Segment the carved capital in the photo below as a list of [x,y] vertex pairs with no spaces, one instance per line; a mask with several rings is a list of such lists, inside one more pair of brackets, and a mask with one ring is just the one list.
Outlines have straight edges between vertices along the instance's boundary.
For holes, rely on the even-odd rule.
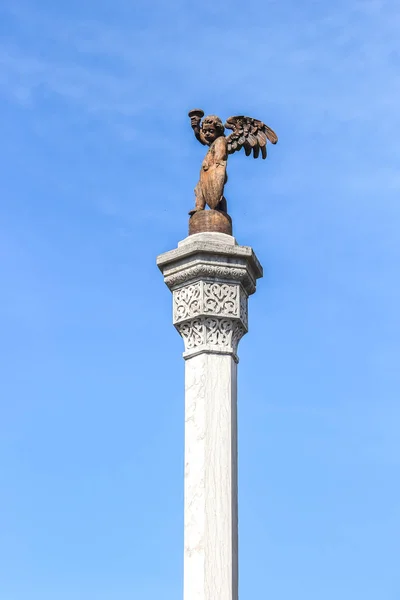
[[179,243],[178,248],[158,257],[157,263],[163,273],[165,282],[173,294],[173,323],[185,342],[185,358],[201,352],[208,352],[230,354],[235,358],[239,341],[248,330],[248,314],[247,310],[248,296],[255,292],[256,280],[262,276],[262,268],[251,248],[237,245],[235,239],[231,236],[219,233],[202,233],[194,235]]
[[196,281],[198,282],[176,289],[173,293],[173,318],[174,324],[184,340],[186,353],[190,353],[202,351],[219,352],[236,354],[238,342],[247,331],[247,294],[240,283],[230,283],[215,281]]
[[246,332],[240,320],[221,317],[210,317],[200,316],[178,324],[175,326],[185,342],[185,358],[204,352],[214,353],[231,354],[237,361],[237,348],[240,340]]

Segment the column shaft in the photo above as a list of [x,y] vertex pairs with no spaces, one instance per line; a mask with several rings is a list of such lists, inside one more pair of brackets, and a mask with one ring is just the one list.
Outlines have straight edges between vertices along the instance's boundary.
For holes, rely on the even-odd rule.
[[238,528],[237,505],[237,364],[231,355],[202,353],[187,359],[185,365],[185,482],[184,486],[185,504],[184,539],[184,600],[238,600]]

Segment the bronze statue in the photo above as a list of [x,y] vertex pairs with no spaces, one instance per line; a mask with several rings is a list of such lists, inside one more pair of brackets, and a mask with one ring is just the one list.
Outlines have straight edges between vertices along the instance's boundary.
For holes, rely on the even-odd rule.
[[[228,155],[244,148],[247,157],[252,153],[255,159],[261,154],[264,160],[267,155],[266,145],[267,140],[274,144],[278,141],[276,133],[261,121],[245,116],[236,116],[228,118],[224,126],[219,117],[213,115],[205,117],[201,123],[204,112],[198,108],[189,112],[192,128],[196,137],[202,144],[210,147],[203,161],[200,173],[200,178],[195,190],[195,208],[189,212],[191,216],[200,211],[204,210],[206,205],[213,210],[227,212],[227,204],[224,195],[224,186],[227,181],[227,175],[226,168]],[[232,130],[231,134],[225,138],[225,128]]]

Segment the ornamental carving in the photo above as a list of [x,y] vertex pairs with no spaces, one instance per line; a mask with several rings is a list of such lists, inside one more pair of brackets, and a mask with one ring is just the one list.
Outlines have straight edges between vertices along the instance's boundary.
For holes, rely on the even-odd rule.
[[201,317],[179,324],[176,326],[185,343],[185,350],[194,352],[208,351],[232,354],[236,356],[238,344],[240,340],[246,331],[241,322],[235,319]]
[[248,326],[248,310],[247,301],[248,303],[247,297],[245,293],[241,293],[240,296],[240,318],[244,324],[247,329]]
[[246,329],[247,327],[247,295],[244,289],[238,284],[233,284],[221,282],[216,282],[200,281],[178,289],[173,292],[174,300],[173,299],[174,311],[173,317],[175,324],[185,321],[197,316],[217,316],[240,319]]
[[231,345],[231,341],[233,328],[233,324],[232,320],[226,319],[210,318],[204,320],[206,331],[206,343],[217,346],[227,347]]
[[255,283],[255,278],[250,277],[249,273],[245,268],[224,266],[223,265],[207,264],[204,263],[183,269],[165,276],[165,282],[170,289],[174,289],[179,285],[186,282],[191,279],[204,278],[217,279],[233,279],[242,284],[248,295],[253,294],[256,288]]
[[240,288],[236,285],[216,283],[209,283],[205,282],[203,286],[204,294],[204,312],[207,313],[232,315],[235,316],[237,315],[238,298],[240,293]]
[[200,282],[181,288],[174,293],[174,306],[175,310],[174,317],[175,320],[183,320],[192,316],[200,313],[200,307],[201,283]]
[[190,321],[185,323],[181,323],[178,327],[178,331],[184,340],[185,344],[185,350],[195,348],[200,346],[204,343],[203,326],[202,319],[194,319]]
[[173,292],[174,300],[174,322],[177,329],[184,340],[186,352],[212,351],[232,354],[236,356],[237,347],[240,340],[247,330],[247,293],[239,283],[231,283],[211,281],[199,281],[179,288]]

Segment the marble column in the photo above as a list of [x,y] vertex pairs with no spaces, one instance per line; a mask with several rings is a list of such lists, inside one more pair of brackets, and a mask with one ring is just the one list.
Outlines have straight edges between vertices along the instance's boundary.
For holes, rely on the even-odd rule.
[[223,233],[211,232],[191,235],[178,244],[178,248],[157,257],[157,263],[164,276],[164,280],[173,294],[173,323],[185,342],[185,466],[184,489],[184,600],[238,600],[238,501],[237,456],[237,350],[239,341],[248,329],[247,305],[249,296],[255,292],[257,279],[262,277],[262,268],[251,248],[238,245],[234,237]]

